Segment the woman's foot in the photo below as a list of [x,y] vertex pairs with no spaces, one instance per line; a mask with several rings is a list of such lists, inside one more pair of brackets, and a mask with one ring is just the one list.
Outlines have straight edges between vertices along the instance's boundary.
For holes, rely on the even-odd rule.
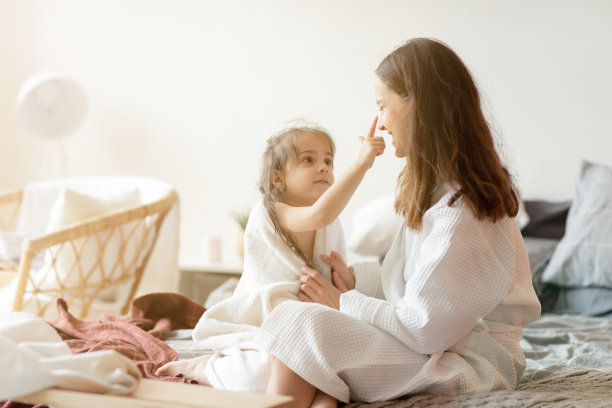
[[181,374],[188,379],[192,379],[203,385],[211,385],[206,376],[205,371],[206,366],[211,356],[210,354],[194,358],[169,362],[157,369],[155,374],[159,376],[177,376]]

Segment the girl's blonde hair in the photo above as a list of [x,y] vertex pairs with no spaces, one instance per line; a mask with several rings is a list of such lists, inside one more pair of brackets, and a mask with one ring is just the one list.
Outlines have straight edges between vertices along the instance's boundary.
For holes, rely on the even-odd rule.
[[284,195],[283,191],[275,186],[274,181],[275,170],[284,173],[288,166],[295,163],[297,156],[297,151],[296,140],[299,135],[305,133],[312,133],[317,134],[326,139],[329,144],[332,157],[335,155],[335,145],[333,140],[326,130],[317,126],[305,126],[295,126],[287,128],[269,138],[262,158],[259,185],[259,189],[263,196],[263,202],[272,222],[276,232],[287,246],[309,266],[312,267],[312,261],[311,257],[304,254],[297,244],[297,241],[293,234],[281,223],[275,209],[275,202],[284,202]]

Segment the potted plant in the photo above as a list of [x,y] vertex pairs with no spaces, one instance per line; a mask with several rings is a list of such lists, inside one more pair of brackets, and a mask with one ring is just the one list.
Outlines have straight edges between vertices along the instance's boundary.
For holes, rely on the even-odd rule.
[[233,219],[237,222],[240,228],[239,234],[237,240],[237,251],[241,259],[244,260],[244,234],[249,218],[250,212],[248,209],[243,211],[235,211],[230,214]]

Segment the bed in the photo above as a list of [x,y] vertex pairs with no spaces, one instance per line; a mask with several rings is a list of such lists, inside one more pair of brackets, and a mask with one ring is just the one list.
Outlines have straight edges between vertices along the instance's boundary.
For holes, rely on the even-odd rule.
[[[524,329],[521,340],[528,365],[516,390],[497,391],[455,396],[420,394],[374,403],[352,402],[341,406],[345,408],[470,407],[492,406],[515,407],[610,407],[612,399],[612,168],[585,162],[581,166],[575,197],[572,201],[555,202],[538,200],[525,200],[518,222],[524,237],[536,290],[542,304],[542,317]],[[140,362],[144,378],[154,379],[155,368],[172,359],[191,358],[210,351],[196,349],[191,339],[192,328],[205,308],[180,294],[149,294],[135,299],[127,317],[109,316],[114,323],[130,320],[130,326],[137,324],[160,344],[158,348],[168,352],[154,361]],[[360,226],[348,241],[350,247],[364,255],[381,256],[386,244],[381,225],[393,231],[396,220],[390,212],[382,211],[391,205],[390,200],[379,200],[361,211],[372,226]],[[66,341],[78,340],[78,333],[70,329],[68,313],[59,302],[58,307],[64,320],[54,324]],[[367,216],[368,210],[379,215],[379,219]],[[185,383],[185,378],[164,379]],[[226,406],[240,406],[238,400]],[[172,307],[159,308],[160,303]],[[76,353],[88,349],[74,349]],[[95,326],[96,322],[83,323]]]

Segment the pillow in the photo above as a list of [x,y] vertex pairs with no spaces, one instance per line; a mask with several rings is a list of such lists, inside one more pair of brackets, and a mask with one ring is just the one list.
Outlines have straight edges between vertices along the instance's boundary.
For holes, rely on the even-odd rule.
[[140,200],[139,193],[136,189],[128,191],[123,194],[98,198],[77,192],[71,189],[67,189],[62,191],[57,199],[54,203],[50,213],[49,222],[46,229],[48,233],[54,231],[64,228],[76,222],[117,210],[123,208],[140,204]]
[[548,290],[555,295],[541,301],[543,313],[570,314],[577,314],[591,316],[599,316],[608,314],[612,312],[612,289],[593,287],[565,288],[552,286]]
[[601,165],[583,161],[576,188],[576,197],[570,207],[568,215],[565,234],[555,250],[542,276],[543,282],[555,284],[564,287],[586,287],[591,286],[612,288],[612,168]]
[[529,216],[529,222],[525,225],[521,226],[521,232],[524,237],[544,238],[553,239],[561,239],[565,233],[566,221],[571,203],[571,201],[566,201],[556,202],[540,200],[524,200],[524,207]]
[[369,202],[355,212],[353,219],[353,230],[347,242],[347,247],[354,252],[364,255],[374,255],[380,257],[385,255],[391,246],[396,233],[402,223],[402,217],[397,214],[394,209],[395,195],[391,194],[380,197]]
[[[347,248],[361,255],[373,255],[379,257],[385,256],[392,244],[398,229],[402,224],[403,218],[395,212],[394,205],[395,198],[394,194],[389,194],[370,201],[355,212],[353,219],[353,230],[347,242]],[[529,216],[521,202],[519,207],[519,211],[516,217],[516,221],[520,228],[529,222]]]
[[527,252],[532,276],[532,280],[534,288],[538,297],[546,296],[548,293],[545,289],[546,285],[542,283],[542,274],[560,240],[543,238],[524,237],[524,242]]
[[[99,216],[120,209],[140,204],[139,192],[135,188],[120,195],[108,196],[103,199],[90,196],[68,189],[62,192],[52,207],[47,232],[55,231],[92,217]],[[42,281],[38,287],[45,288],[57,287],[56,272],[59,279],[63,281],[65,286],[74,286],[80,283],[79,274],[77,268],[73,266],[75,262],[75,253],[70,243],[52,247],[45,255],[45,266],[40,274]],[[99,257],[100,247],[96,239],[84,237],[73,241],[76,247],[80,252],[80,264],[83,274],[87,274],[94,268],[93,276],[88,280],[89,283],[97,283],[102,281],[103,277],[100,265],[96,266]],[[110,230],[97,233],[101,243],[106,243],[102,259],[102,266],[107,274],[112,270],[121,247],[121,238],[116,230],[109,238]],[[125,249],[124,259],[131,260],[135,254],[137,244],[144,233],[143,228],[138,228]],[[114,293],[112,288],[99,296],[105,300],[113,301]],[[135,225],[131,223],[121,227],[126,235]],[[55,256],[55,268],[51,265]]]
[[529,224],[530,220],[530,216],[526,210],[524,202],[521,199],[519,202],[519,207],[517,215],[515,216],[515,220],[520,230],[521,229],[522,229]]
[[534,275],[542,272],[547,264],[560,240],[555,239],[524,237],[524,241],[528,256],[532,274]]

